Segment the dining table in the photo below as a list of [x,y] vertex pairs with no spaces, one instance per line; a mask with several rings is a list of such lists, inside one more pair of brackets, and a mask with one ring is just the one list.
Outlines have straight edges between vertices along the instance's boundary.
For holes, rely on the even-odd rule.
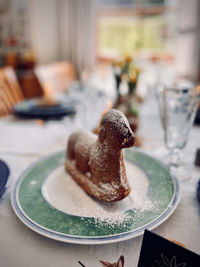
[[[10,175],[5,193],[0,200],[0,266],[5,267],[36,267],[42,267],[46,266],[51,267],[63,267],[68,266],[72,267],[81,266],[79,262],[88,267],[96,267],[101,266],[100,260],[112,263],[117,261],[121,254],[125,260],[125,266],[137,266],[140,254],[143,237],[142,233],[138,236],[114,242],[108,242],[104,244],[81,244],[56,240],[43,235],[33,230],[24,223],[16,216],[11,203],[11,195],[19,178],[25,170],[40,160],[47,156],[60,151],[66,151],[68,138],[71,133],[79,128],[91,130],[98,126],[102,113],[106,108],[108,101],[112,98],[112,94],[107,94],[106,90],[94,89],[91,84],[87,87],[86,85],[82,86],[76,84],[65,97],[73,102],[75,106],[76,114],[65,117],[59,120],[49,120],[45,121],[37,119],[25,119],[16,117],[12,115],[7,116],[0,119],[0,159],[7,163],[10,170]],[[187,181],[183,181],[179,180],[180,192],[180,201],[173,213],[161,223],[155,227],[152,231],[157,234],[167,238],[181,242],[188,249],[199,254],[200,252],[200,204],[197,199],[196,194],[197,183],[200,178],[200,168],[194,165],[196,151],[199,147],[200,127],[193,125],[188,139],[187,145],[182,153],[190,168],[191,178]],[[163,152],[167,153],[163,139],[163,132],[161,127],[156,99],[153,90],[149,90],[139,108],[139,128],[137,134],[141,141],[141,146],[139,150],[152,157],[162,160]]]

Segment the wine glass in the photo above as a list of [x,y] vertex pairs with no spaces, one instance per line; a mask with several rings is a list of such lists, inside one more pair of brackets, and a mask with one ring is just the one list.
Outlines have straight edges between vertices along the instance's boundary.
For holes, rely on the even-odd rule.
[[187,82],[187,84],[179,81],[175,83],[170,86],[163,84],[159,84],[157,87],[157,91],[156,93],[159,106],[160,117],[163,130],[164,130],[164,139],[165,145],[169,152],[167,159],[167,163],[170,169],[175,175],[179,177],[183,177],[187,172],[182,164],[180,155],[182,150],[186,145],[188,138],[190,130],[192,126],[200,98],[199,87],[195,87],[192,83]]

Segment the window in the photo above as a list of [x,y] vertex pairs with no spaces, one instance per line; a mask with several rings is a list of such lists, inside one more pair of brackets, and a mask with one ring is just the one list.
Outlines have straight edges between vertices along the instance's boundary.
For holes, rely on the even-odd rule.
[[98,0],[99,5],[97,37],[97,53],[98,57],[111,58],[126,54],[127,53],[131,54],[141,52],[164,52],[173,53],[173,49],[176,31],[173,26],[176,15],[176,1],[173,1],[173,6],[170,1],[158,0],[145,0],[141,1],[123,0],[113,0],[108,1],[104,0]]

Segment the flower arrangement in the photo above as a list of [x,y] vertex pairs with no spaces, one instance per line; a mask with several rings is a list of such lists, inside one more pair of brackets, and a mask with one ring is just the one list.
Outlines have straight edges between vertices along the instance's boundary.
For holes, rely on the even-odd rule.
[[116,88],[118,97],[120,97],[120,85],[122,81],[126,81],[128,86],[128,95],[131,96],[134,94],[137,84],[138,78],[140,73],[140,69],[134,64],[133,58],[129,55],[128,55],[123,59],[125,60],[119,60],[113,61],[112,68],[113,66],[113,72],[115,77],[116,83]]
[[[136,89],[139,76],[141,71],[136,65],[134,62],[133,58],[129,55],[127,55],[124,59],[120,61],[121,60],[114,61],[112,66],[113,68],[113,72],[115,77],[116,83],[117,96],[117,100],[114,106],[114,108],[115,108],[123,112],[127,118],[129,122],[131,128],[134,133],[137,131],[139,122],[139,109],[141,101],[137,95],[136,93]],[[125,82],[127,86],[127,93],[123,95],[122,95],[120,91],[120,87],[122,82]],[[136,136],[136,141],[135,145],[140,147],[141,143],[140,139]]]

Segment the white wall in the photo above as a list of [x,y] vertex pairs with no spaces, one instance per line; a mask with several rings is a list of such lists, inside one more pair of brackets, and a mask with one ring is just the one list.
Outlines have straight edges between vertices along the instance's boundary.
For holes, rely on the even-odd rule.
[[59,21],[60,25],[59,30],[60,54],[60,59],[71,61],[74,65],[80,75],[82,70],[93,70],[95,63],[95,42],[96,4],[96,0],[59,0]]
[[200,56],[199,37],[200,32],[199,31],[199,18],[200,14],[199,9],[200,6],[198,0],[179,0],[178,16],[177,21],[177,32],[178,32],[177,36],[176,57],[176,68],[178,75],[185,76],[191,79],[195,80],[197,79],[199,63]]
[[35,52],[37,56],[37,62],[41,64],[46,64],[58,60],[58,23],[57,0],[29,0],[30,24],[31,37],[32,47]]
[[46,64],[58,60],[67,60],[72,62],[79,73],[83,69],[92,69],[95,62],[95,30],[96,2],[95,0],[29,0],[30,23],[32,47],[37,57],[37,62],[40,64]]

